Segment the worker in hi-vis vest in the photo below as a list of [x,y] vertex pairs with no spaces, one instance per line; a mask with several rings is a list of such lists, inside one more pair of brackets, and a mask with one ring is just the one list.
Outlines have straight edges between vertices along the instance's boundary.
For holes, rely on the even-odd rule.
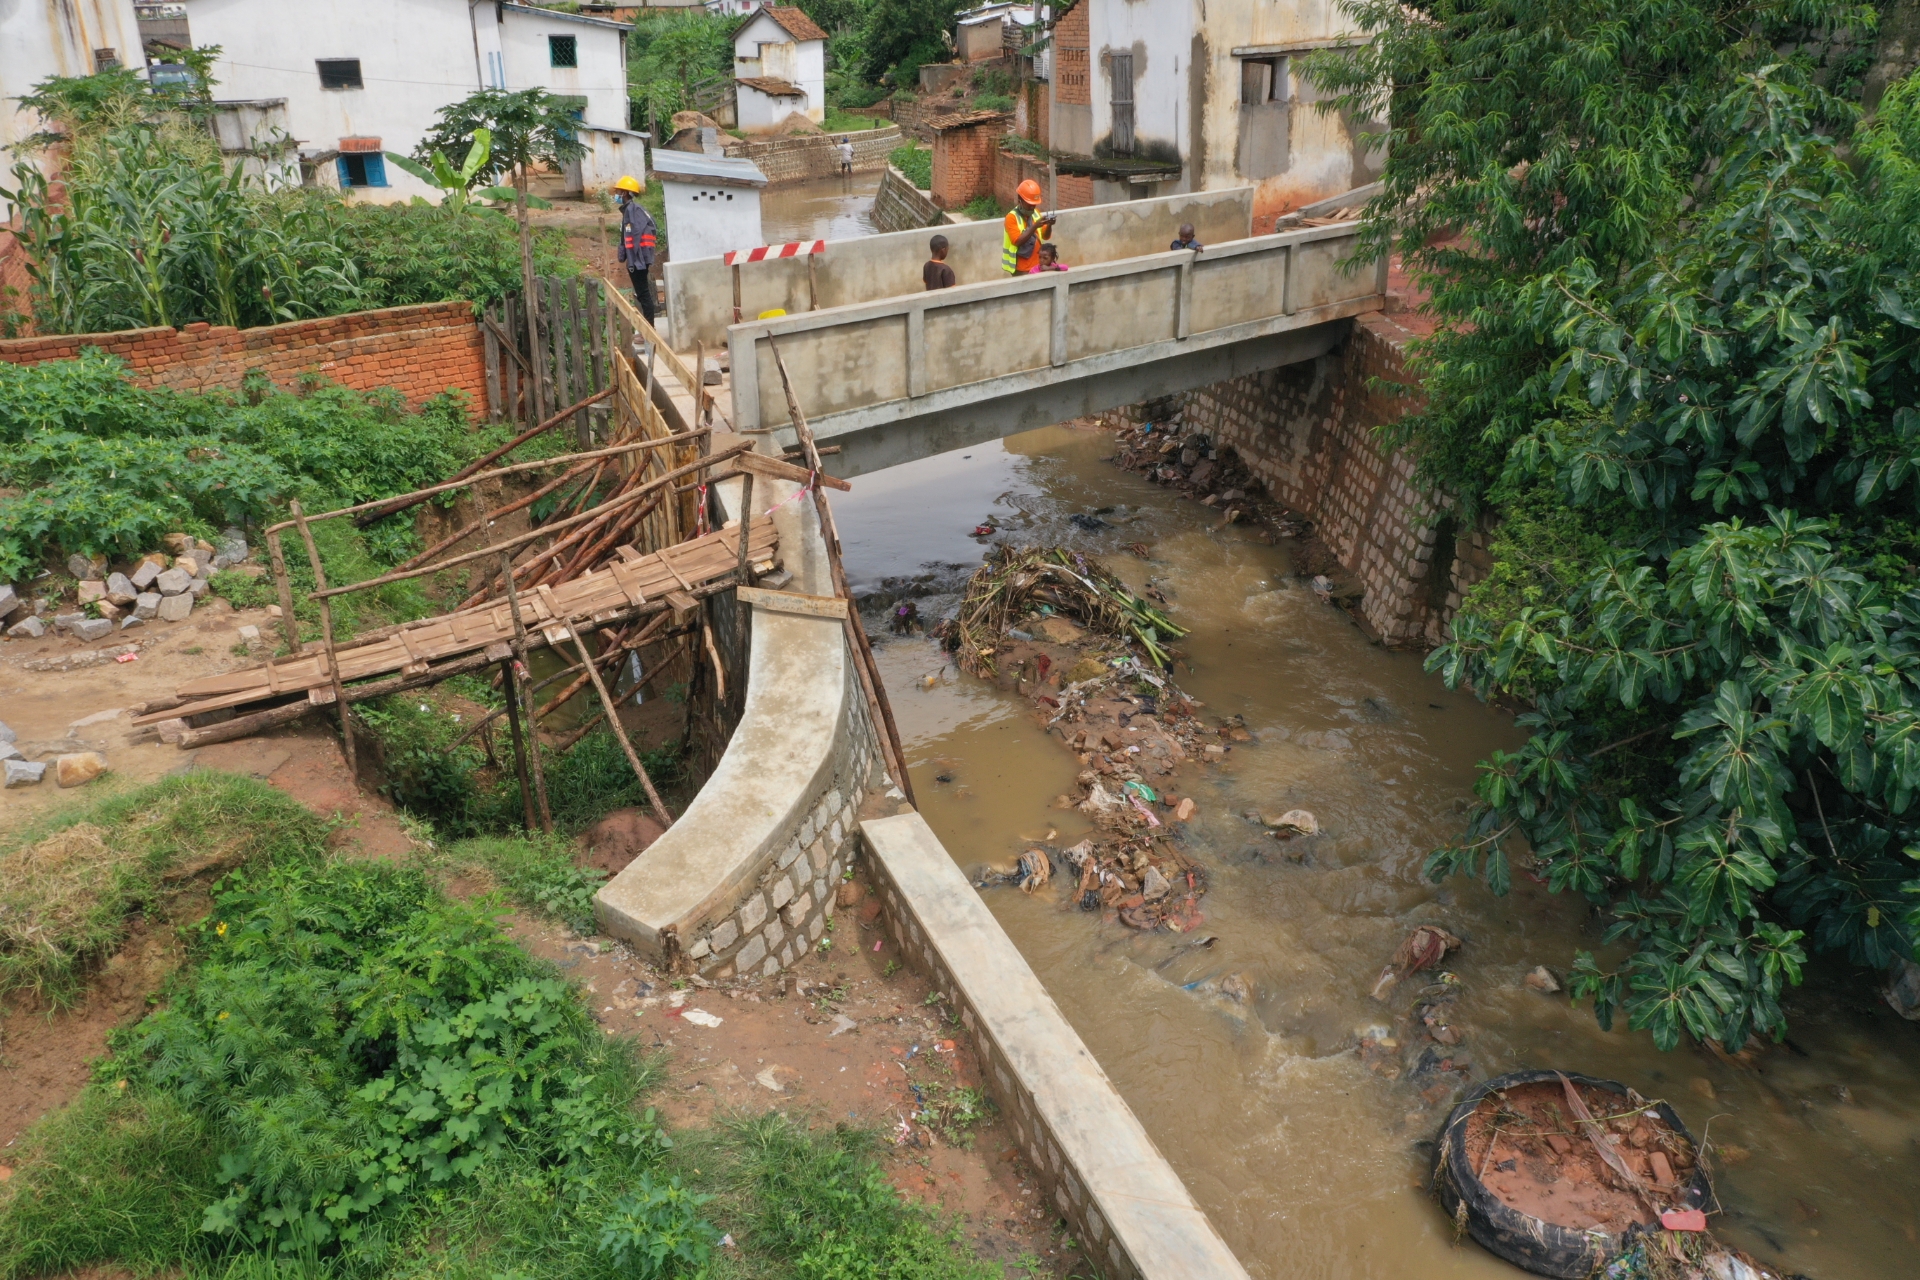
[[1017,204],[1004,218],[1002,266],[1008,274],[1023,274],[1033,272],[1039,264],[1039,245],[1050,238],[1055,217],[1053,213],[1042,214],[1037,210],[1043,194],[1039,183],[1032,179],[1025,179],[1017,187]]
[[650,273],[657,247],[657,229],[654,219],[638,199],[644,188],[633,176],[622,176],[615,184],[617,200],[620,206],[620,239],[617,251],[618,260],[625,266],[644,318],[651,325],[655,322],[656,300]]

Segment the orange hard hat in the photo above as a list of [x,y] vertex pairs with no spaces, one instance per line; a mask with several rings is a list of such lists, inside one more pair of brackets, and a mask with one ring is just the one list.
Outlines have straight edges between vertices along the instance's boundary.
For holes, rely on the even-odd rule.
[[1028,204],[1037,206],[1043,198],[1042,188],[1036,180],[1029,178],[1021,182],[1017,188],[1017,195],[1020,200]]

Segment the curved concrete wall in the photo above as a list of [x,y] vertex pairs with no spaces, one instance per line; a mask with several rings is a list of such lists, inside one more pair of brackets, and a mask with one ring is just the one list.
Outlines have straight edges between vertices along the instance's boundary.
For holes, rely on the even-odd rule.
[[[858,810],[870,790],[889,785],[855,676],[842,622],[750,609],[746,703],[742,717],[715,771],[671,829],[595,895],[596,914],[602,928],[658,960],[667,957],[670,938],[701,972],[717,980],[753,974],[769,976],[794,962],[822,935],[834,905],[834,891],[851,855]],[[811,500],[800,497],[774,511],[784,567],[794,574],[794,589],[812,594],[834,594],[819,525]],[[763,481],[756,492],[777,503],[795,494],[793,485]],[[738,481],[721,487],[723,505],[737,510]]]

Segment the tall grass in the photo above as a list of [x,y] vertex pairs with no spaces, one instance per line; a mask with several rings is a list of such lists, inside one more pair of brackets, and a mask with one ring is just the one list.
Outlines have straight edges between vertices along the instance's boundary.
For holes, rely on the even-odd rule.
[[0,847],[0,996],[22,991],[60,1003],[77,998],[93,966],[117,950],[136,914],[165,919],[176,902],[197,900],[200,891],[188,874],[256,864],[308,860],[320,854],[327,825],[295,801],[261,782],[222,773],[198,771],[76,806],[8,837]]

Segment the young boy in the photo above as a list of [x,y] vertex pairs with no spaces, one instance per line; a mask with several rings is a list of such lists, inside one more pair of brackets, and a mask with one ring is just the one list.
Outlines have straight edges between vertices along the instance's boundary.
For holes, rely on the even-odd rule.
[[930,239],[930,260],[923,265],[923,283],[926,290],[930,291],[952,287],[957,283],[954,271],[945,261],[949,248],[949,242],[945,236],[937,234]]
[[1178,229],[1178,236],[1170,245],[1170,250],[1184,250],[1199,251],[1204,249],[1204,245],[1197,240],[1194,226],[1190,224],[1182,224]]

